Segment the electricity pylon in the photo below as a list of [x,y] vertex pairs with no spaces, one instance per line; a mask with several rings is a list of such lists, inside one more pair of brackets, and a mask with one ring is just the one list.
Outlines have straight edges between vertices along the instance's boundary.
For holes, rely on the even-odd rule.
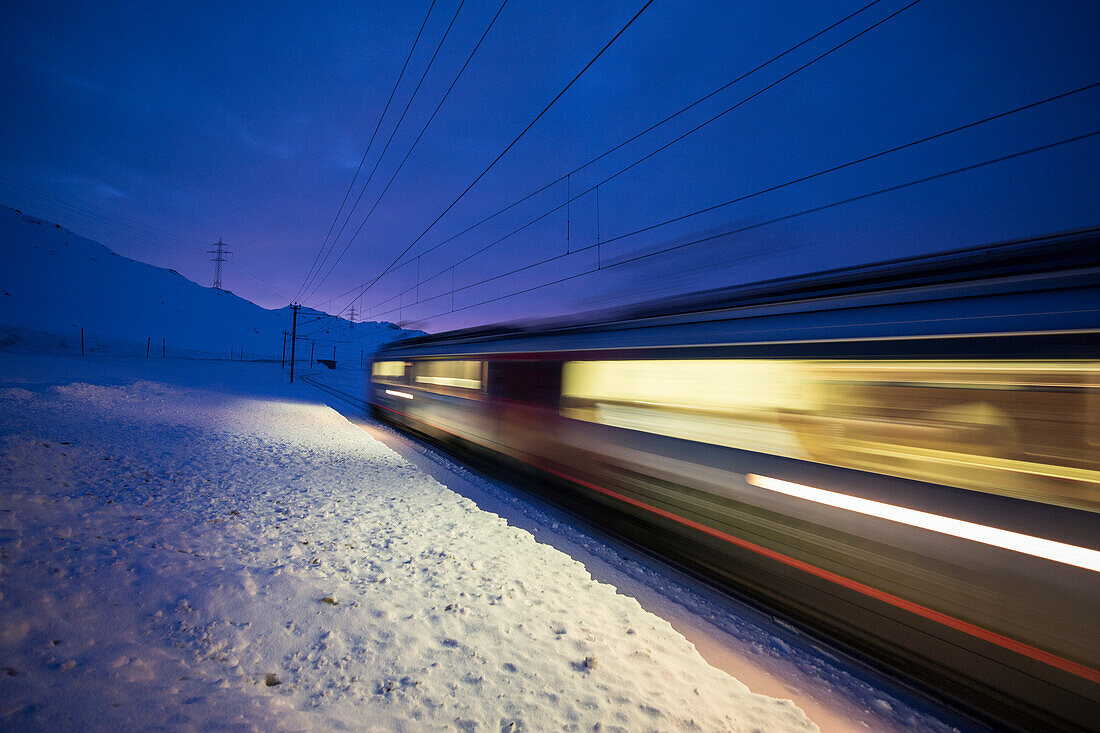
[[227,245],[219,238],[218,242],[212,245],[213,249],[207,251],[208,254],[215,255],[211,258],[215,265],[215,274],[213,286],[216,289],[222,289],[222,263],[228,259],[224,256],[231,252],[226,249]]

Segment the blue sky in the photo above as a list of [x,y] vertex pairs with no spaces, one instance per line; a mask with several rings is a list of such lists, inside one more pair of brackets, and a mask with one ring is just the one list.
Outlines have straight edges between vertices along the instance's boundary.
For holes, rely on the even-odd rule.
[[[223,273],[223,286],[270,308],[298,298],[333,312],[354,304],[359,312],[432,330],[559,313],[823,268],[1098,225],[1100,135],[823,211],[759,226],[790,214],[1100,130],[1100,89],[1095,88],[937,140],[633,236],[630,232],[774,185],[1100,81],[1100,3],[922,0],[600,188],[598,225],[594,191],[471,259],[464,258],[566,201],[566,181],[424,255],[440,243],[866,5],[868,1],[654,2],[486,175],[430,230],[430,225],[645,3],[633,2],[550,3],[510,0],[374,212],[366,216],[501,4],[495,1],[455,0],[437,0],[350,197],[354,201],[452,18],[454,23],[322,273],[347,249],[326,278],[300,292],[430,5],[428,0],[398,3],[68,3],[8,4],[0,37],[0,92],[8,103],[0,121],[0,202],[53,219],[130,257],[169,267],[208,285],[214,272],[205,250],[221,236],[233,251]],[[902,8],[909,0],[884,0],[568,179],[569,191],[577,194]],[[621,266],[624,258],[712,235],[708,241]],[[403,266],[358,294],[414,242]],[[504,274],[568,251],[581,251],[511,275]],[[564,281],[517,297],[501,297],[554,280]]]

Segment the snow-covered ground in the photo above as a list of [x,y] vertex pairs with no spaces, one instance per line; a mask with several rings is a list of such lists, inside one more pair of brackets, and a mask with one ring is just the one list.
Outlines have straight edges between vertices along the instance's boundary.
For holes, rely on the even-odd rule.
[[[894,682],[819,644],[760,610],[751,608],[703,584],[672,567],[579,523],[576,518],[511,486],[479,474],[420,441],[362,416],[362,403],[336,394],[320,395],[341,414],[443,484],[551,546],[581,562],[593,578],[637,599],[643,608],[667,620],[694,645],[707,662],[747,684],[754,692],[793,700],[826,733],[876,732],[881,733],[948,733],[961,729],[985,730]],[[366,374],[352,370],[321,370],[309,378],[347,396],[364,394]]]
[[[22,212],[0,208],[0,730],[558,730],[851,731],[950,730],[892,693],[762,615],[732,615],[722,601],[668,569],[573,525],[560,515],[362,416],[360,409],[300,382],[289,386],[277,363],[225,361],[228,351],[277,359],[288,315],[188,281],[177,274],[117,256],[104,246]],[[389,324],[350,323],[309,313],[302,317],[306,335],[336,344],[339,370],[319,375],[330,384],[361,395],[360,354],[403,333]],[[79,357],[83,327],[88,357]]]
[[329,407],[302,399],[305,386],[282,384],[277,366],[140,360],[85,360],[6,353],[0,357],[0,667],[0,727],[11,729],[472,730],[816,730],[794,702],[756,694],[709,663],[669,624],[608,584],[595,581],[581,563],[447,488]]

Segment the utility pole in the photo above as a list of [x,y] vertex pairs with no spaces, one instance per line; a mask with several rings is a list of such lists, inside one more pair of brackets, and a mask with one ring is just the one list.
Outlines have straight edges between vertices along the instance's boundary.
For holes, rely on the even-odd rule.
[[314,350],[315,342],[311,339],[311,354],[309,364],[310,368],[312,368],[314,363]]
[[283,337],[283,341],[281,363],[282,368],[285,369],[286,363],[286,342],[288,333],[285,329],[282,331]]
[[291,346],[290,382],[293,383],[294,379],[295,351],[296,341],[296,329],[297,315],[300,307],[297,303],[292,305],[293,318],[292,323]]
[[231,252],[226,249],[227,245],[219,238],[218,242],[212,245],[213,249],[206,252],[214,256],[210,259],[215,263],[215,274],[213,286],[216,289],[222,290],[222,263],[228,259],[224,256]]

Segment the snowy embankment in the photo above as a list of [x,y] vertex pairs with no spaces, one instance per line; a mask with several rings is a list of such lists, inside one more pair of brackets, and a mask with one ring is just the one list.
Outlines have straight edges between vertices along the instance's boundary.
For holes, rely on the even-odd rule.
[[[793,703],[754,694],[730,676],[709,666],[680,634],[612,587],[593,581],[582,565],[439,484],[328,407],[301,401],[263,365],[217,365],[196,376],[169,362],[147,362],[145,378],[133,381],[134,361],[77,368],[75,360],[0,356],[0,680],[0,727],[13,729],[472,730],[669,730],[800,731],[817,729]],[[228,368],[262,377],[268,388],[220,388],[209,370]]]

